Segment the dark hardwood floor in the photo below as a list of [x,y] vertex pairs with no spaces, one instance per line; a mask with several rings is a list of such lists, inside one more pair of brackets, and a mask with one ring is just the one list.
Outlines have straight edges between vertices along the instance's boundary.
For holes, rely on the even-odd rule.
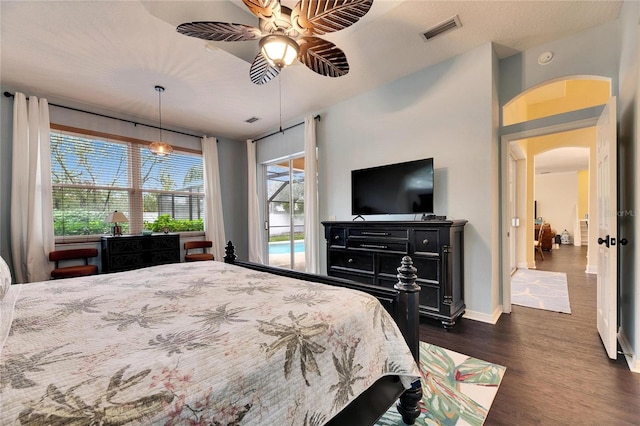
[[459,321],[453,331],[447,332],[430,320],[423,320],[420,329],[421,340],[474,357],[508,367],[484,425],[640,425],[640,374],[630,372],[623,355],[618,355],[618,360],[609,360],[601,343],[596,327],[596,276],[585,273],[586,261],[586,248],[562,244],[559,249],[544,253],[545,261],[536,260],[538,269],[567,273],[571,315],[512,305],[512,314],[503,314],[495,325],[464,319]]

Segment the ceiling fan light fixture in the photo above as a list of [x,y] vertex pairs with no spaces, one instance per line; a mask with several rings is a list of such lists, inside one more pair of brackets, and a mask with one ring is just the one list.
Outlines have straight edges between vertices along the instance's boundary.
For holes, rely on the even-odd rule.
[[157,84],[154,88],[158,93],[159,117],[159,141],[150,143],[148,147],[151,153],[157,156],[163,157],[170,155],[173,151],[172,146],[162,141],[162,118],[161,99],[161,95],[165,88]]
[[280,34],[271,34],[262,38],[259,43],[260,48],[263,55],[271,65],[278,67],[280,69],[292,64],[299,54],[299,46],[294,40],[287,36]]

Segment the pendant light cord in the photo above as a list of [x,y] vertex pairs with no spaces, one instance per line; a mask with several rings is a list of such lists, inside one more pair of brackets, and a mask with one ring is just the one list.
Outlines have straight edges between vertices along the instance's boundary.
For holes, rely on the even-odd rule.
[[164,90],[165,90],[164,87],[158,85],[154,87],[158,93],[159,99],[159,140],[161,143],[162,139],[162,116],[161,95]]
[[281,74],[278,74],[279,97],[279,105],[280,115],[279,120],[280,124],[279,129],[280,133],[284,133],[283,129],[282,128],[282,100],[281,81]]

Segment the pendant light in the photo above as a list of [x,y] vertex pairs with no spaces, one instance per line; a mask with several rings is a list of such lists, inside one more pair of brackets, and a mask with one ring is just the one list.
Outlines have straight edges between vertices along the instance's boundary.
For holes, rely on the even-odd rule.
[[156,142],[152,142],[149,146],[149,150],[154,154],[162,157],[167,156],[173,152],[173,148],[168,144],[162,141],[162,122],[161,99],[161,93],[164,92],[165,88],[156,84],[155,89],[158,93],[159,115],[159,140]]

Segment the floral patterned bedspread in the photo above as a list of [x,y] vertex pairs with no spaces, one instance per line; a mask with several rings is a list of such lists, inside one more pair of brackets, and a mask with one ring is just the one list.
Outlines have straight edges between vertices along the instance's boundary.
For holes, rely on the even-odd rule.
[[229,425],[234,424],[279,425],[320,425],[327,421],[383,374],[401,374],[406,388],[420,374],[396,324],[374,297],[360,292],[263,273],[216,261],[172,264],[125,272],[13,286],[1,303],[3,322],[11,315],[12,322],[0,354],[0,424],[74,425],[97,424]]

